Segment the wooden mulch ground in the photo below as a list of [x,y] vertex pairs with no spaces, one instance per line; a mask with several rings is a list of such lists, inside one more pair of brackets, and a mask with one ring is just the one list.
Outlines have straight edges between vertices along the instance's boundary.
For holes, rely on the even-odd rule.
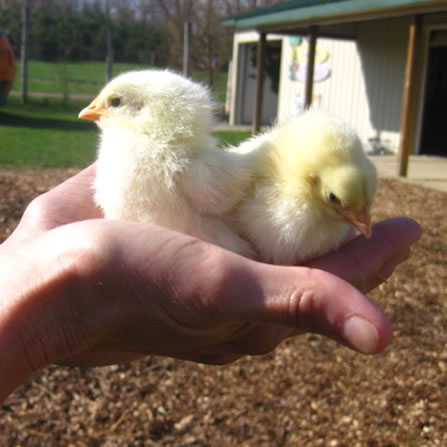
[[[286,341],[270,355],[242,359],[232,365],[221,367],[206,366],[165,358],[151,357],[129,364],[92,369],[51,367],[41,372],[14,392],[0,408],[0,445],[20,447],[43,446],[102,446],[106,447],[203,446],[221,447],[238,446],[338,447],[447,446],[447,194],[391,180],[383,180],[376,200],[374,220],[400,215],[412,216],[422,224],[424,233],[411,258],[384,284],[370,294],[385,310],[393,323],[394,337],[392,344],[384,353],[374,357],[367,357],[353,352],[317,335],[308,335]],[[0,241],[14,229],[26,204],[35,196],[74,172],[58,170],[14,173],[0,170]]]

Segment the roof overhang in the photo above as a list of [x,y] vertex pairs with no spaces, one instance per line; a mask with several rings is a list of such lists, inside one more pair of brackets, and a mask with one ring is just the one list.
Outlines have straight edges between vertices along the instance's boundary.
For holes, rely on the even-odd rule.
[[360,22],[420,14],[424,14],[442,11],[447,11],[447,0],[290,0],[288,1],[228,18],[222,22],[224,26],[234,26],[237,30],[252,29],[267,33],[272,32],[284,34],[290,34],[307,35],[311,27],[318,26],[318,34],[326,37],[345,38],[356,38],[356,25]]

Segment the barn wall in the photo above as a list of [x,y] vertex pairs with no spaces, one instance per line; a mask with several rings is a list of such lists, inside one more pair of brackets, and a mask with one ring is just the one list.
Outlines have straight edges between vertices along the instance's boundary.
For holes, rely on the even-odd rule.
[[[358,25],[358,41],[353,41],[318,38],[316,65],[326,65],[330,72],[329,78],[314,83],[314,100],[316,104],[345,118],[356,128],[365,144],[370,139],[378,138],[381,144],[392,151],[396,151],[399,143],[400,117],[406,58],[406,50],[409,20],[401,18],[376,22],[365,22]],[[300,111],[305,87],[304,80],[292,80],[290,67],[293,62],[293,52],[290,46],[284,45],[279,111],[278,117],[280,121],[284,120]],[[318,52],[329,55],[323,63],[318,61]]]
[[373,22],[368,22],[359,27],[358,32],[357,49],[360,61],[365,88],[368,111],[368,120],[373,131],[385,145],[389,145],[393,150],[397,150],[399,142],[399,133],[401,122],[401,113],[407,53],[408,30],[411,18],[399,18]]
[[[230,79],[230,85],[228,89],[231,98],[228,102],[229,116],[229,125],[244,125],[251,124],[255,101],[255,93],[256,71],[255,67],[251,66],[250,55],[248,51],[250,44],[257,43],[259,36],[257,32],[252,31],[235,33],[233,44],[233,53],[232,62],[229,75]],[[263,123],[269,124],[276,119],[278,112],[278,95],[272,92],[269,80],[266,75],[264,80]],[[282,42],[284,37],[270,33],[267,37],[268,41]]]

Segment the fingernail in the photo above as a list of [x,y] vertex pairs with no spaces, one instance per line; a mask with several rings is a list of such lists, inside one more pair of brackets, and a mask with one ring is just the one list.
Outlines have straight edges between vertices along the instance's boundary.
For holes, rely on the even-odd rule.
[[379,341],[378,332],[375,326],[359,316],[352,316],[344,322],[343,333],[345,338],[354,348],[363,353],[368,354],[372,354],[377,352],[378,342]]

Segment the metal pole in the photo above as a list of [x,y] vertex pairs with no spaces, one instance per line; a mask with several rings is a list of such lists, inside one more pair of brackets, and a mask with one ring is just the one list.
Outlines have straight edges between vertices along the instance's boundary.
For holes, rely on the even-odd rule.
[[106,0],[106,18],[107,22],[106,41],[106,82],[110,81],[112,77],[113,59],[113,53],[112,30],[111,20],[110,7],[110,0]]
[[305,96],[305,102],[304,100],[305,110],[311,106],[313,99],[313,83],[315,62],[316,46],[317,36],[315,27],[311,27],[309,37],[309,46],[307,62],[306,73]]
[[29,21],[30,16],[29,12],[29,4],[28,0],[23,0],[22,7],[22,21],[21,44],[21,93],[22,103],[24,104],[28,102],[28,49],[29,27]]
[[191,62],[190,64],[191,58],[191,22],[184,22],[184,28],[183,51],[183,74],[188,77],[190,77],[191,71]]
[[255,102],[254,115],[252,127],[253,134],[259,133],[262,123],[263,98],[264,82],[264,73],[265,69],[264,62],[265,57],[266,37],[266,33],[260,33],[260,36],[257,48],[257,57],[256,80],[256,91]]
[[407,58],[404,89],[403,96],[402,110],[400,134],[398,175],[405,177],[407,176],[409,156],[414,133],[414,109],[416,89],[415,83],[417,64],[417,53],[421,37],[422,23],[422,15],[416,15],[413,20],[409,28],[409,33],[407,51]]

